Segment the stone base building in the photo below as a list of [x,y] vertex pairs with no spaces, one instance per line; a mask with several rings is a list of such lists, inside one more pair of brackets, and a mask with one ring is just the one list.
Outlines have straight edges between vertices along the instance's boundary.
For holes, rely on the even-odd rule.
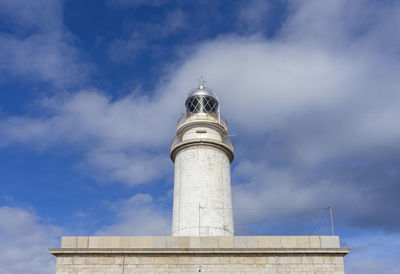
[[104,237],[93,236],[89,237],[62,237],[61,248],[51,248],[50,252],[57,257],[57,274],[100,273],[116,274],[141,273],[283,273],[344,273],[343,257],[349,253],[350,248],[340,248],[338,236],[249,236],[191,237]]

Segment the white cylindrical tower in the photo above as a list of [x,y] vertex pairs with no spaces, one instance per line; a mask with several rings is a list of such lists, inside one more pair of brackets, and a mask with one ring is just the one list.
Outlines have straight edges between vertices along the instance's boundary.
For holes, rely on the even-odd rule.
[[227,126],[226,122],[219,112],[219,102],[215,94],[212,90],[201,83],[199,87],[192,90],[185,103],[186,113],[178,120],[177,129],[177,134],[171,145],[171,158],[175,165],[172,236],[230,236],[234,235],[230,175],[230,164],[234,158],[233,146],[227,134]]

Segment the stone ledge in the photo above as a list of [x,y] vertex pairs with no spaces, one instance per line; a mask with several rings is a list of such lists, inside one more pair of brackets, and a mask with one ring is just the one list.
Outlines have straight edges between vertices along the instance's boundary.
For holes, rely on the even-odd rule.
[[206,146],[213,147],[217,149],[221,150],[226,153],[230,163],[232,163],[234,159],[234,155],[233,146],[231,147],[221,141],[211,140],[213,139],[199,138],[195,138],[185,141],[183,141],[177,144],[173,147],[171,149],[170,157],[173,162],[175,163],[175,159],[178,152],[188,147],[197,146]]
[[227,249],[231,248],[238,249],[265,248],[263,249],[280,248],[293,249],[300,248],[305,249],[340,248],[339,236],[231,236],[209,237],[176,237],[166,236],[162,237],[144,236],[135,237],[133,236],[87,236],[85,237],[62,237],[61,244],[61,248],[93,249],[101,248],[114,249],[136,249],[140,248],[153,249],[162,248],[163,250],[172,248],[199,249],[197,248]]
[[350,248],[49,248],[52,255],[81,254],[222,254],[238,254],[242,255],[249,254],[285,254],[289,255],[298,254],[335,254],[344,256],[350,252]]

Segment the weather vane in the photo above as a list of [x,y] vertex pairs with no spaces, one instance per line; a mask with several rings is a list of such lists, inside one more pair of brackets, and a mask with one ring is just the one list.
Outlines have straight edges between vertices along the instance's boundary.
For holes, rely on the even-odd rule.
[[201,72],[200,78],[196,79],[199,81],[199,86],[202,90],[204,88],[206,83],[205,78],[204,78],[202,73]]

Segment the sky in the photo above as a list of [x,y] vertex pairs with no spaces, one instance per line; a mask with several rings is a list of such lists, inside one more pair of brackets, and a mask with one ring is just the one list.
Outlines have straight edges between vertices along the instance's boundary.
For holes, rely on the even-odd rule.
[[172,214],[173,164],[169,158],[170,142],[176,134],[176,121],[184,111],[184,102],[190,90],[198,85],[198,79],[201,74],[220,99],[221,113],[226,118],[235,148],[235,160],[231,166],[235,235],[331,235],[328,205],[333,207],[334,227],[343,247],[352,247],[352,252],[344,258],[346,273],[400,273],[400,173],[400,91],[400,5],[398,1],[346,0],[269,0],[234,1],[100,0],[0,0],[0,244],[7,247],[0,259],[0,273],[55,273],[55,258],[47,252],[49,247],[59,247],[61,235],[170,235]]

